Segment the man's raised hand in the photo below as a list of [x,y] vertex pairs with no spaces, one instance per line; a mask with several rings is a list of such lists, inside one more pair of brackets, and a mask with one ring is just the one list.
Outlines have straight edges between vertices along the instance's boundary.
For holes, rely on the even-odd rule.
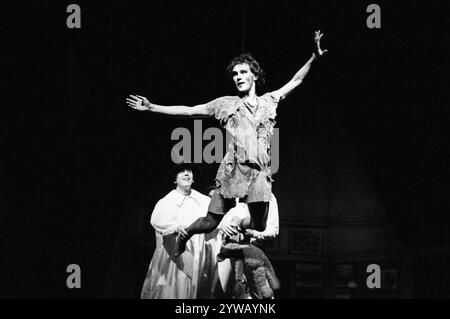
[[320,41],[322,37],[324,34],[319,30],[317,31],[315,31],[314,39],[315,45],[316,43],[316,47],[315,54],[319,57],[320,57],[329,50],[322,50],[320,46]]

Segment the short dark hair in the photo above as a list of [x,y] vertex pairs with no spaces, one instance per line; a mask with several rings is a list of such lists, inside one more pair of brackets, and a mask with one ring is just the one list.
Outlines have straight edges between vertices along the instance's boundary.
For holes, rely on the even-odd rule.
[[234,67],[239,64],[248,64],[253,74],[258,77],[256,84],[258,89],[262,89],[261,88],[265,82],[265,73],[258,62],[256,60],[251,53],[245,53],[233,58],[231,62],[227,65],[226,72],[229,79],[232,79],[233,75],[232,72]]
[[169,176],[169,182],[172,183],[177,180],[176,179],[177,175],[181,172],[184,172],[185,170],[189,170],[192,172],[194,180],[196,178],[198,174],[198,170],[194,164],[190,163],[186,163],[182,162],[182,163],[175,164],[168,172]]

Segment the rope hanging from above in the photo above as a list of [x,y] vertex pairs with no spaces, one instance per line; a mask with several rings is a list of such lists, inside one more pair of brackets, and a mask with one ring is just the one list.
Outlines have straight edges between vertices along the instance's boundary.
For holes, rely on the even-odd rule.
[[246,24],[245,26],[246,21],[245,16],[246,18],[246,0],[242,0],[242,36],[242,53],[245,53],[245,30]]

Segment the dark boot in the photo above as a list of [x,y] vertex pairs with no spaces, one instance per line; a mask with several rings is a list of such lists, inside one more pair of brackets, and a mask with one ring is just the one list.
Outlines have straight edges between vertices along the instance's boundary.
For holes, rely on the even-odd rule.
[[184,236],[180,234],[178,234],[176,238],[175,245],[174,256],[177,257],[181,255],[185,250],[187,241],[189,240],[191,236]]
[[185,230],[189,236],[185,236],[178,234],[175,243],[174,256],[177,257],[181,255],[185,250],[187,241],[195,234],[202,234],[209,233],[216,229],[222,219],[224,215],[216,214],[208,212],[207,216],[199,218]]

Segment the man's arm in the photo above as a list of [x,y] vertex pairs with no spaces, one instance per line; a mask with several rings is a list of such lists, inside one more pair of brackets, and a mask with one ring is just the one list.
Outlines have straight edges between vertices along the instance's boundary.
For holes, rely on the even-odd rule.
[[312,56],[305,64],[294,76],[290,81],[281,88],[271,93],[276,97],[276,98],[280,100],[280,101],[284,99],[296,88],[303,82],[303,80],[309,72],[311,68],[312,65],[317,58],[314,52]]
[[309,72],[314,62],[328,50],[322,50],[320,47],[320,40],[323,35],[320,30],[315,32],[314,40],[316,44],[316,51],[312,55],[310,59],[300,68],[290,81],[281,88],[277,90],[272,92],[272,95],[281,101],[287,97],[293,90],[301,84],[306,76]]
[[141,111],[146,111],[168,115],[177,116],[189,117],[200,116],[210,116],[206,108],[206,104],[201,104],[191,107],[182,105],[166,106],[150,103],[148,99],[142,96],[136,95],[130,95],[130,97],[126,99],[128,105],[132,108]]
[[237,229],[239,225],[240,217],[238,216],[240,212],[239,209],[241,207],[238,203],[234,208],[230,209],[228,213],[226,214],[217,227],[219,229],[228,236],[232,237],[239,234],[239,230]]
[[271,194],[271,199],[269,204],[269,208],[266,225],[266,229],[262,232],[262,234],[264,238],[262,239],[273,239],[277,237],[279,233],[279,218],[278,205],[277,200],[274,194]]

